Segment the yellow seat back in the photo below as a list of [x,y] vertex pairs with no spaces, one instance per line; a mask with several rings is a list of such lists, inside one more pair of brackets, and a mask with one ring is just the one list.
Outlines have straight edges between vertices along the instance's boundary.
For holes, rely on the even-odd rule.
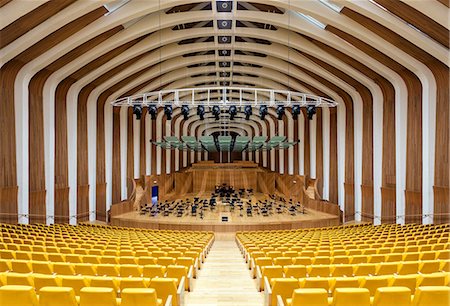
[[130,306],[141,305],[154,306],[158,306],[158,302],[156,290],[152,288],[128,288],[123,290],[121,294],[121,306]]
[[67,287],[44,287],[39,290],[39,306],[58,306],[62,305],[67,306],[78,306],[73,288]]
[[143,276],[146,277],[151,278],[160,277],[164,277],[165,272],[166,268],[164,266],[160,265],[145,265],[143,269]]
[[437,306],[448,306],[450,302],[450,287],[444,286],[428,286],[426,287],[421,287],[417,288],[414,297],[413,301],[412,306],[424,306],[428,305]]
[[299,283],[297,279],[291,278],[274,278],[271,280],[272,294],[272,304],[270,304],[274,306],[277,305],[277,296],[280,295],[284,302],[285,303],[286,303],[286,299],[291,297],[293,293],[294,290],[299,288]]
[[312,306],[328,306],[328,294],[326,290],[317,288],[309,288],[307,289],[303,288],[301,289],[295,289],[292,296],[292,306],[301,306],[305,305]]
[[411,292],[409,288],[403,287],[381,287],[376,290],[373,302],[373,306],[393,306],[391,305],[400,306],[410,306],[411,302]]
[[31,286],[8,285],[0,287],[0,305],[5,306],[18,306],[16,305],[25,306],[38,306],[38,300],[34,288]]
[[156,290],[157,296],[163,300],[163,304],[165,304],[167,299],[169,295],[172,295],[172,305],[175,306],[179,306],[180,301],[178,301],[177,290],[177,280],[173,278],[156,278],[151,280],[149,288],[153,288]]
[[106,288],[86,287],[81,290],[80,295],[80,306],[117,306],[116,294],[112,288]]
[[361,306],[370,306],[370,294],[368,289],[362,288],[337,288],[334,292],[331,306],[352,306],[356,305]]

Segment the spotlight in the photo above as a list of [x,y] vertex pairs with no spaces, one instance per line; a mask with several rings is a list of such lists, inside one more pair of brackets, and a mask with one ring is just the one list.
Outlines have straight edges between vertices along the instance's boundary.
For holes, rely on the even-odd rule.
[[280,105],[279,105],[276,110],[276,112],[278,116],[278,120],[282,120],[285,110],[284,106]]
[[230,120],[233,120],[236,114],[237,114],[237,110],[236,106],[232,105],[231,107],[230,105],[229,111],[228,111],[230,115]]
[[245,105],[244,112],[246,116],[245,119],[248,120],[249,120],[251,115],[252,115],[252,107],[249,105],[247,105],[246,107]]
[[189,107],[187,105],[183,105],[181,108],[181,113],[183,114],[185,122],[187,119],[188,121],[189,113]]
[[268,113],[268,109],[266,105],[261,105],[260,108],[259,112],[260,116],[260,119],[263,120],[264,120],[265,117]]
[[212,113],[215,117],[215,120],[219,120],[220,110],[219,106],[215,105],[215,107],[214,105],[212,109]]
[[136,119],[139,120],[141,119],[142,111],[142,107],[139,105],[134,105],[133,108],[133,114],[136,115]]
[[154,105],[149,105],[148,107],[148,111],[151,116],[151,119],[154,120],[156,119],[157,111],[157,107]]
[[308,119],[311,120],[312,120],[312,119],[314,115],[315,113],[316,115],[316,106],[312,105],[308,105],[306,110]]
[[164,107],[164,112],[167,118],[167,120],[171,120],[172,118],[172,107],[171,105],[167,105],[165,106]]
[[204,120],[204,118],[205,110],[203,105],[199,105],[197,108],[197,114],[200,118],[200,120]]
[[298,118],[299,113],[300,115],[301,109],[299,105],[295,105],[292,107],[292,111],[293,119],[295,120],[299,119]]

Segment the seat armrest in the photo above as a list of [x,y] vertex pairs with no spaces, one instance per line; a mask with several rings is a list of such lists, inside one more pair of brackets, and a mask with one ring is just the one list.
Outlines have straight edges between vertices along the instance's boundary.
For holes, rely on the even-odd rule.
[[261,282],[265,281],[262,278],[262,274],[259,266],[257,266],[256,269],[256,277],[257,287],[258,291],[262,291],[260,290],[261,286]]
[[165,306],[172,306],[172,295],[168,295],[166,302],[164,305]]
[[285,305],[281,296],[279,295],[277,295],[277,306],[285,306]]
[[183,276],[180,281],[178,286],[177,291],[178,300],[180,305],[184,305],[184,297],[185,285],[185,281],[186,281],[184,276]]
[[267,277],[265,275],[263,280],[264,282],[264,305],[267,306],[271,306],[272,296],[272,290],[269,282]]

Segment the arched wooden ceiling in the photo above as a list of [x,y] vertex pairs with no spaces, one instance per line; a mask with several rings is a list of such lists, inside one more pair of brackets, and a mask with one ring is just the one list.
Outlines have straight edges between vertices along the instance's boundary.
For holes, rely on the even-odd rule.
[[[67,163],[67,149],[64,144],[68,136],[66,108],[75,103],[81,126],[86,126],[88,101],[95,101],[99,110],[112,99],[145,91],[191,86],[238,85],[297,90],[330,97],[343,104],[347,113],[348,130],[352,132],[354,111],[362,111],[364,144],[372,147],[373,127],[378,112],[382,112],[383,141],[387,143],[401,133],[408,138],[406,148],[406,169],[419,169],[417,174],[406,177],[406,190],[422,191],[421,166],[424,143],[421,127],[423,112],[432,114],[424,124],[435,121],[437,133],[432,152],[436,156],[435,164],[448,165],[448,108],[449,0],[398,1],[384,0],[299,0],[209,1],[165,0],[158,1],[116,0],[77,1],[73,0],[1,0],[0,5],[0,69],[1,95],[0,118],[2,124],[0,155],[4,169],[0,175],[0,186],[16,186],[21,165],[16,166],[16,152],[28,147],[17,140],[16,134],[24,131],[14,129],[18,120],[29,120],[29,147],[36,149],[30,159],[30,179],[44,172],[43,163],[32,163],[44,159],[43,139],[44,125],[48,111],[62,118],[55,122],[56,162]],[[388,171],[395,168],[395,145],[383,147],[383,180],[390,181],[395,174]],[[394,125],[395,105],[403,105],[408,119],[403,125]],[[435,175],[435,186],[448,186],[448,171],[441,171]],[[371,164],[372,150],[363,151],[363,161]],[[29,181],[35,190],[43,189],[39,181]],[[350,179],[354,165],[351,160],[347,171]],[[362,177],[372,178],[373,174],[370,169]],[[223,3],[232,9],[221,13]],[[65,178],[68,173],[60,173],[56,178]]]

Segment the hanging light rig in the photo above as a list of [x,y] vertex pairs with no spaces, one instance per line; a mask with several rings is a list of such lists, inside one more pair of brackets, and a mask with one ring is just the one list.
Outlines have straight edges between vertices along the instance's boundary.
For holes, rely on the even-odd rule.
[[[305,93],[281,90],[241,87],[205,87],[167,90],[145,93],[119,99],[111,102],[112,106],[127,106],[133,108],[133,113],[138,120],[141,118],[144,108],[147,107],[152,120],[155,120],[159,108],[164,108],[164,113],[167,120],[171,120],[173,113],[173,108],[181,108],[181,113],[186,121],[189,117],[189,112],[191,107],[196,108],[196,112],[200,120],[204,120],[208,108],[215,120],[226,119],[233,120],[241,111],[245,116],[248,121],[253,114],[253,108],[259,109],[259,118],[264,121],[269,112],[269,108],[275,108],[278,120],[282,120],[286,108],[291,108],[293,119],[296,120],[301,112],[302,107],[306,108],[307,119],[311,120],[316,113],[318,107],[336,107],[339,103],[327,98]],[[219,97],[212,98],[213,94],[219,92]],[[221,117],[222,110],[229,115]]]

